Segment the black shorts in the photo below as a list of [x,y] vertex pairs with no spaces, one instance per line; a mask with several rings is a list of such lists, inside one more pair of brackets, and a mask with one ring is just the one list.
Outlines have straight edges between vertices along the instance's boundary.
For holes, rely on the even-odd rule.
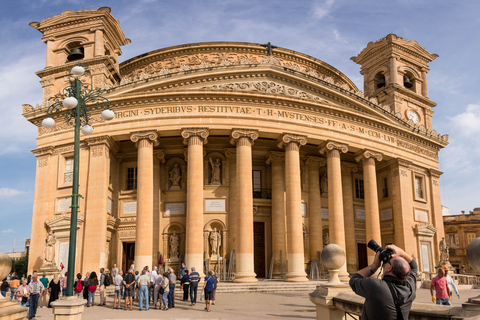
[[206,301],[213,300],[213,290],[215,289],[205,289],[205,299]]
[[126,297],[134,297],[134,293],[135,287],[133,284],[131,287],[130,285],[127,289],[126,287]]

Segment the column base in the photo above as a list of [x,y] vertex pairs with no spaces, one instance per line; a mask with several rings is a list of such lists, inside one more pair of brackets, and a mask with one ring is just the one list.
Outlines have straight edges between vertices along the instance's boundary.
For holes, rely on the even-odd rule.
[[257,280],[256,275],[254,272],[249,272],[241,273],[237,272],[236,274],[235,272],[235,277],[233,281],[235,283],[254,283],[258,282],[258,278]]
[[285,281],[288,282],[307,282],[309,281],[307,277],[305,272],[301,273],[290,272],[292,273],[287,272]]
[[1,297],[0,300],[0,319],[3,320],[20,320],[25,318],[28,314],[28,308],[25,308],[19,305],[18,300],[10,301],[10,299],[8,298]]
[[84,306],[86,302],[84,299],[79,299],[74,296],[69,297],[63,297],[56,301],[51,303],[53,308],[54,320],[81,320],[81,314],[84,310]]
[[340,268],[338,276],[340,281],[343,282],[349,282],[349,273],[347,271],[347,267],[346,263]]
[[[149,266],[149,269],[152,270],[152,255],[136,255],[135,258],[135,271],[137,271],[141,272],[145,266]],[[130,266],[127,266],[127,268],[130,268]]]

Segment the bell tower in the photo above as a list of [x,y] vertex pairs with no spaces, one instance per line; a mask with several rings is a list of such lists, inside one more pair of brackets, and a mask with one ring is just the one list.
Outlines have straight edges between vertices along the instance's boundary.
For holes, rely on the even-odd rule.
[[41,79],[40,83],[43,88],[43,103],[52,96],[60,92],[66,86],[65,75],[76,63],[81,63],[90,69],[90,73],[85,80],[95,88],[114,85],[120,82],[119,65],[118,58],[122,53],[120,47],[131,42],[125,36],[118,21],[112,16],[110,7],[102,7],[91,10],[81,10],[75,11],[67,10],[58,15],[46,18],[41,22],[30,22],[31,26],[40,31],[43,35],[42,41],[46,43],[46,67],[36,73]]
[[390,106],[391,110],[400,113],[407,121],[411,121],[417,125],[422,126],[426,129],[432,129],[432,122],[433,108],[437,104],[428,98],[427,74],[429,71],[428,64],[439,56],[429,52],[415,41],[404,39],[393,34],[389,35],[375,42],[370,42],[364,50],[357,56],[350,59],[361,66],[361,73],[364,77],[364,92],[366,97],[376,97],[381,104]]

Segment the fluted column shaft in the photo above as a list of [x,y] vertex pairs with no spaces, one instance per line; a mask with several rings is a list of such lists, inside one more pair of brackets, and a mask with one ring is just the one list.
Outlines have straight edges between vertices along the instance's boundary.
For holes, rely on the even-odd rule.
[[[227,217],[228,219],[228,231],[229,229],[228,237],[228,241],[230,250],[236,250],[236,245],[238,237],[237,232],[236,195],[236,150],[232,148],[225,149],[225,154],[228,160],[228,164],[229,172],[228,176],[229,178],[229,185],[228,183],[229,191],[229,212]],[[226,256],[229,258],[230,256]]]
[[136,143],[138,149],[137,172],[137,202],[136,225],[135,260],[135,267],[137,271],[141,271],[144,266],[152,267],[153,259],[153,168],[153,146],[158,144],[157,138],[158,136],[155,131],[141,131],[137,132],[133,132],[131,136],[131,140]]
[[[382,245],[381,236],[381,230],[379,212],[377,186],[375,160],[381,161],[383,157],[382,154],[367,150],[357,155],[356,160],[358,161],[362,161],[363,166],[365,213],[366,237],[367,244],[372,238],[380,245]],[[374,250],[367,250],[367,258],[369,264],[373,263],[375,254]]]
[[246,283],[257,282],[256,275],[254,271],[253,212],[253,198],[252,175],[252,149],[253,141],[258,138],[258,131],[247,129],[233,129],[231,143],[236,145],[236,189],[237,195],[236,199],[237,203],[237,225],[236,262],[236,270],[234,282]]
[[305,162],[308,168],[308,210],[310,237],[310,246],[309,250],[310,256],[310,260],[314,260],[317,259],[317,252],[321,251],[323,247],[322,221],[321,210],[322,209],[321,204],[319,167],[326,165],[325,159],[317,157],[308,156]]
[[203,217],[204,199],[203,188],[204,184],[203,165],[203,145],[207,143],[207,139],[209,132],[207,128],[183,128],[182,135],[184,141],[188,146],[187,183],[187,205],[186,228],[186,236],[185,263],[189,268],[194,267],[203,277],[203,264],[204,260],[203,253],[203,231],[204,221]]
[[285,147],[285,165],[286,187],[286,206],[287,228],[287,243],[288,271],[286,275],[286,281],[291,281],[300,282],[307,281],[304,265],[305,258],[304,253],[303,231],[301,205],[301,188],[300,165],[300,156],[299,154],[300,146],[306,144],[306,137],[292,134],[284,134],[281,138],[280,145]]
[[[285,209],[285,181],[284,166],[285,156],[283,152],[269,152],[267,155],[267,164],[271,164],[272,182],[272,251],[275,251],[273,274],[273,278],[282,278],[282,263],[285,271],[286,267],[284,263],[286,254]],[[282,251],[282,257],[280,257],[280,251]]]

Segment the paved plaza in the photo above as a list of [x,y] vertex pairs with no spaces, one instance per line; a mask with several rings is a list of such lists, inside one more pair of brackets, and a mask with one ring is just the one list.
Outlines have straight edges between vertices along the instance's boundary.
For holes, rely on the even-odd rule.
[[[138,303],[134,302],[134,311],[113,310],[113,298],[109,297],[106,306],[97,306],[86,308],[81,319],[88,320],[131,319],[246,319],[250,320],[255,319],[315,319],[315,305],[309,301],[308,292],[284,292],[282,293],[227,293],[217,294],[217,300],[210,313],[204,310],[205,305],[201,302],[192,308],[187,302],[179,301],[180,293],[176,295],[176,308],[166,311],[151,309],[147,311],[138,311]],[[453,298],[454,306],[459,306],[469,298],[480,294],[480,290],[464,289],[460,291],[461,299]],[[416,302],[431,303],[431,297],[428,289],[418,289]],[[53,319],[52,309],[38,309],[37,320],[48,320]]]

